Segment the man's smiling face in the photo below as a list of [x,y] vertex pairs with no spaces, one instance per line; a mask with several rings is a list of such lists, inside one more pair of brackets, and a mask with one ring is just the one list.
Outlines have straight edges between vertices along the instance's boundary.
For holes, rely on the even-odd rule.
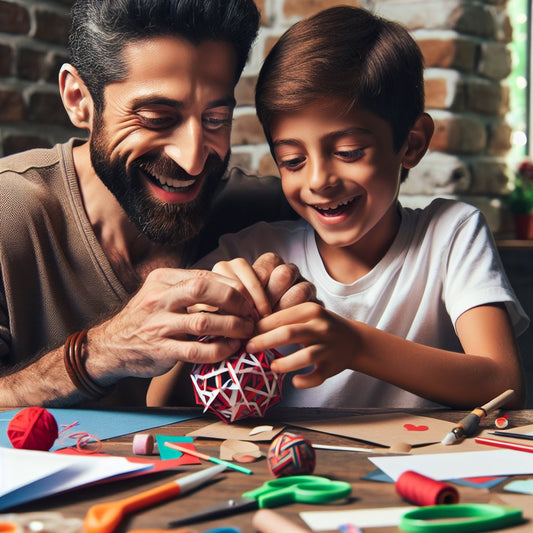
[[129,44],[124,50],[124,58],[128,67],[128,75],[125,80],[109,84],[105,90],[105,105],[102,113],[96,113],[90,138],[91,161],[95,171],[142,233],[155,242],[177,244],[193,237],[202,226],[215,188],[226,168],[229,157],[232,114],[235,103],[233,95],[236,69],[234,52],[229,44],[210,41],[195,45],[184,39],[173,37],[160,37]]

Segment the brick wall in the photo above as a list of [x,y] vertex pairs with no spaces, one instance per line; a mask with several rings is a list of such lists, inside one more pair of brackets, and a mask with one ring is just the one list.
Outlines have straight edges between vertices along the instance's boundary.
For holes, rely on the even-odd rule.
[[72,0],[44,1],[18,1],[0,0],[0,155],[5,155],[32,147],[51,146],[68,138],[77,132],[71,126],[58,94],[57,83],[59,68],[67,59],[66,43],[69,25],[69,12]]
[[[493,230],[501,233],[509,230],[507,218],[499,200],[507,187],[505,157],[510,147],[510,129],[505,119],[509,106],[509,96],[505,81],[511,69],[511,57],[508,47],[512,32],[506,9],[507,0],[299,0],[256,0],[262,12],[262,28],[245,73],[237,89],[238,107],[236,111],[232,141],[234,147],[232,163],[252,172],[275,173],[275,168],[253,109],[253,86],[264,55],[283,31],[294,22],[321,9],[341,3],[365,7],[406,25],[420,45],[425,57],[427,109],[437,124],[430,151],[402,188],[402,201],[407,205],[425,205],[433,195],[457,196],[482,207]],[[30,147],[51,145],[79,133],[70,126],[57,92],[57,73],[68,55],[65,46],[68,27],[68,12],[73,0],[0,0],[0,156]]]

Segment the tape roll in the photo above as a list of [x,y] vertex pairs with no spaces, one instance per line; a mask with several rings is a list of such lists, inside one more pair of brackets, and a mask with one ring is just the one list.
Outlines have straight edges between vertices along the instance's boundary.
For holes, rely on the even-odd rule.
[[504,429],[508,427],[509,423],[507,416],[504,416],[496,418],[495,422],[495,426],[499,429]]
[[449,484],[439,481],[433,479],[413,471],[405,471],[398,479],[396,483],[396,491],[403,499],[413,504],[423,506],[445,504],[454,504],[459,502],[459,494],[455,487]]
[[134,455],[149,455],[153,453],[154,447],[154,439],[153,435],[148,433],[149,434],[135,434],[133,440],[132,450]]

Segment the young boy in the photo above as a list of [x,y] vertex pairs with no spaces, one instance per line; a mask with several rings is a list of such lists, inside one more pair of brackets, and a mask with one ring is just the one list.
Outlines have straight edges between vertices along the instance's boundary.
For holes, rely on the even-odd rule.
[[[405,209],[398,202],[399,185],[425,154],[433,132],[433,121],[424,111],[423,62],[419,48],[404,28],[358,8],[334,7],[293,25],[280,39],[267,58],[259,76],[256,93],[256,108],[281,176],[284,193],[302,221],[258,224],[237,234],[222,237],[219,249],[200,262],[202,269],[222,260],[241,258],[215,264],[214,271],[242,280],[252,295],[262,319],[257,323],[258,334],[245,345],[250,352],[296,343],[295,351],[271,364],[274,371],[295,374],[284,382],[284,405],[339,407],[416,407],[442,404],[459,408],[474,408],[511,387],[517,393],[507,407],[522,407],[525,394],[522,369],[514,335],[526,329],[528,322],[502,269],[490,232],[479,210],[461,202],[436,200],[422,210]],[[313,302],[271,313],[272,306],[249,264],[262,252],[272,251],[298,266],[302,276],[315,283],[322,306]]]

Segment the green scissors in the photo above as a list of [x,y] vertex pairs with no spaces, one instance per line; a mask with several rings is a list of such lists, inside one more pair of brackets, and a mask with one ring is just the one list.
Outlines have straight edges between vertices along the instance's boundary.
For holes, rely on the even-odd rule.
[[258,488],[243,494],[241,498],[231,499],[169,523],[168,527],[173,528],[188,524],[213,518],[217,518],[245,511],[274,507],[295,502],[314,504],[322,504],[345,498],[351,494],[351,485],[346,482],[331,480],[325,477],[304,475],[300,476],[290,476],[268,481]]
[[480,532],[498,529],[523,522],[522,510],[514,507],[485,504],[448,504],[446,505],[427,506],[406,512],[400,520],[399,528],[408,533],[459,533]]

